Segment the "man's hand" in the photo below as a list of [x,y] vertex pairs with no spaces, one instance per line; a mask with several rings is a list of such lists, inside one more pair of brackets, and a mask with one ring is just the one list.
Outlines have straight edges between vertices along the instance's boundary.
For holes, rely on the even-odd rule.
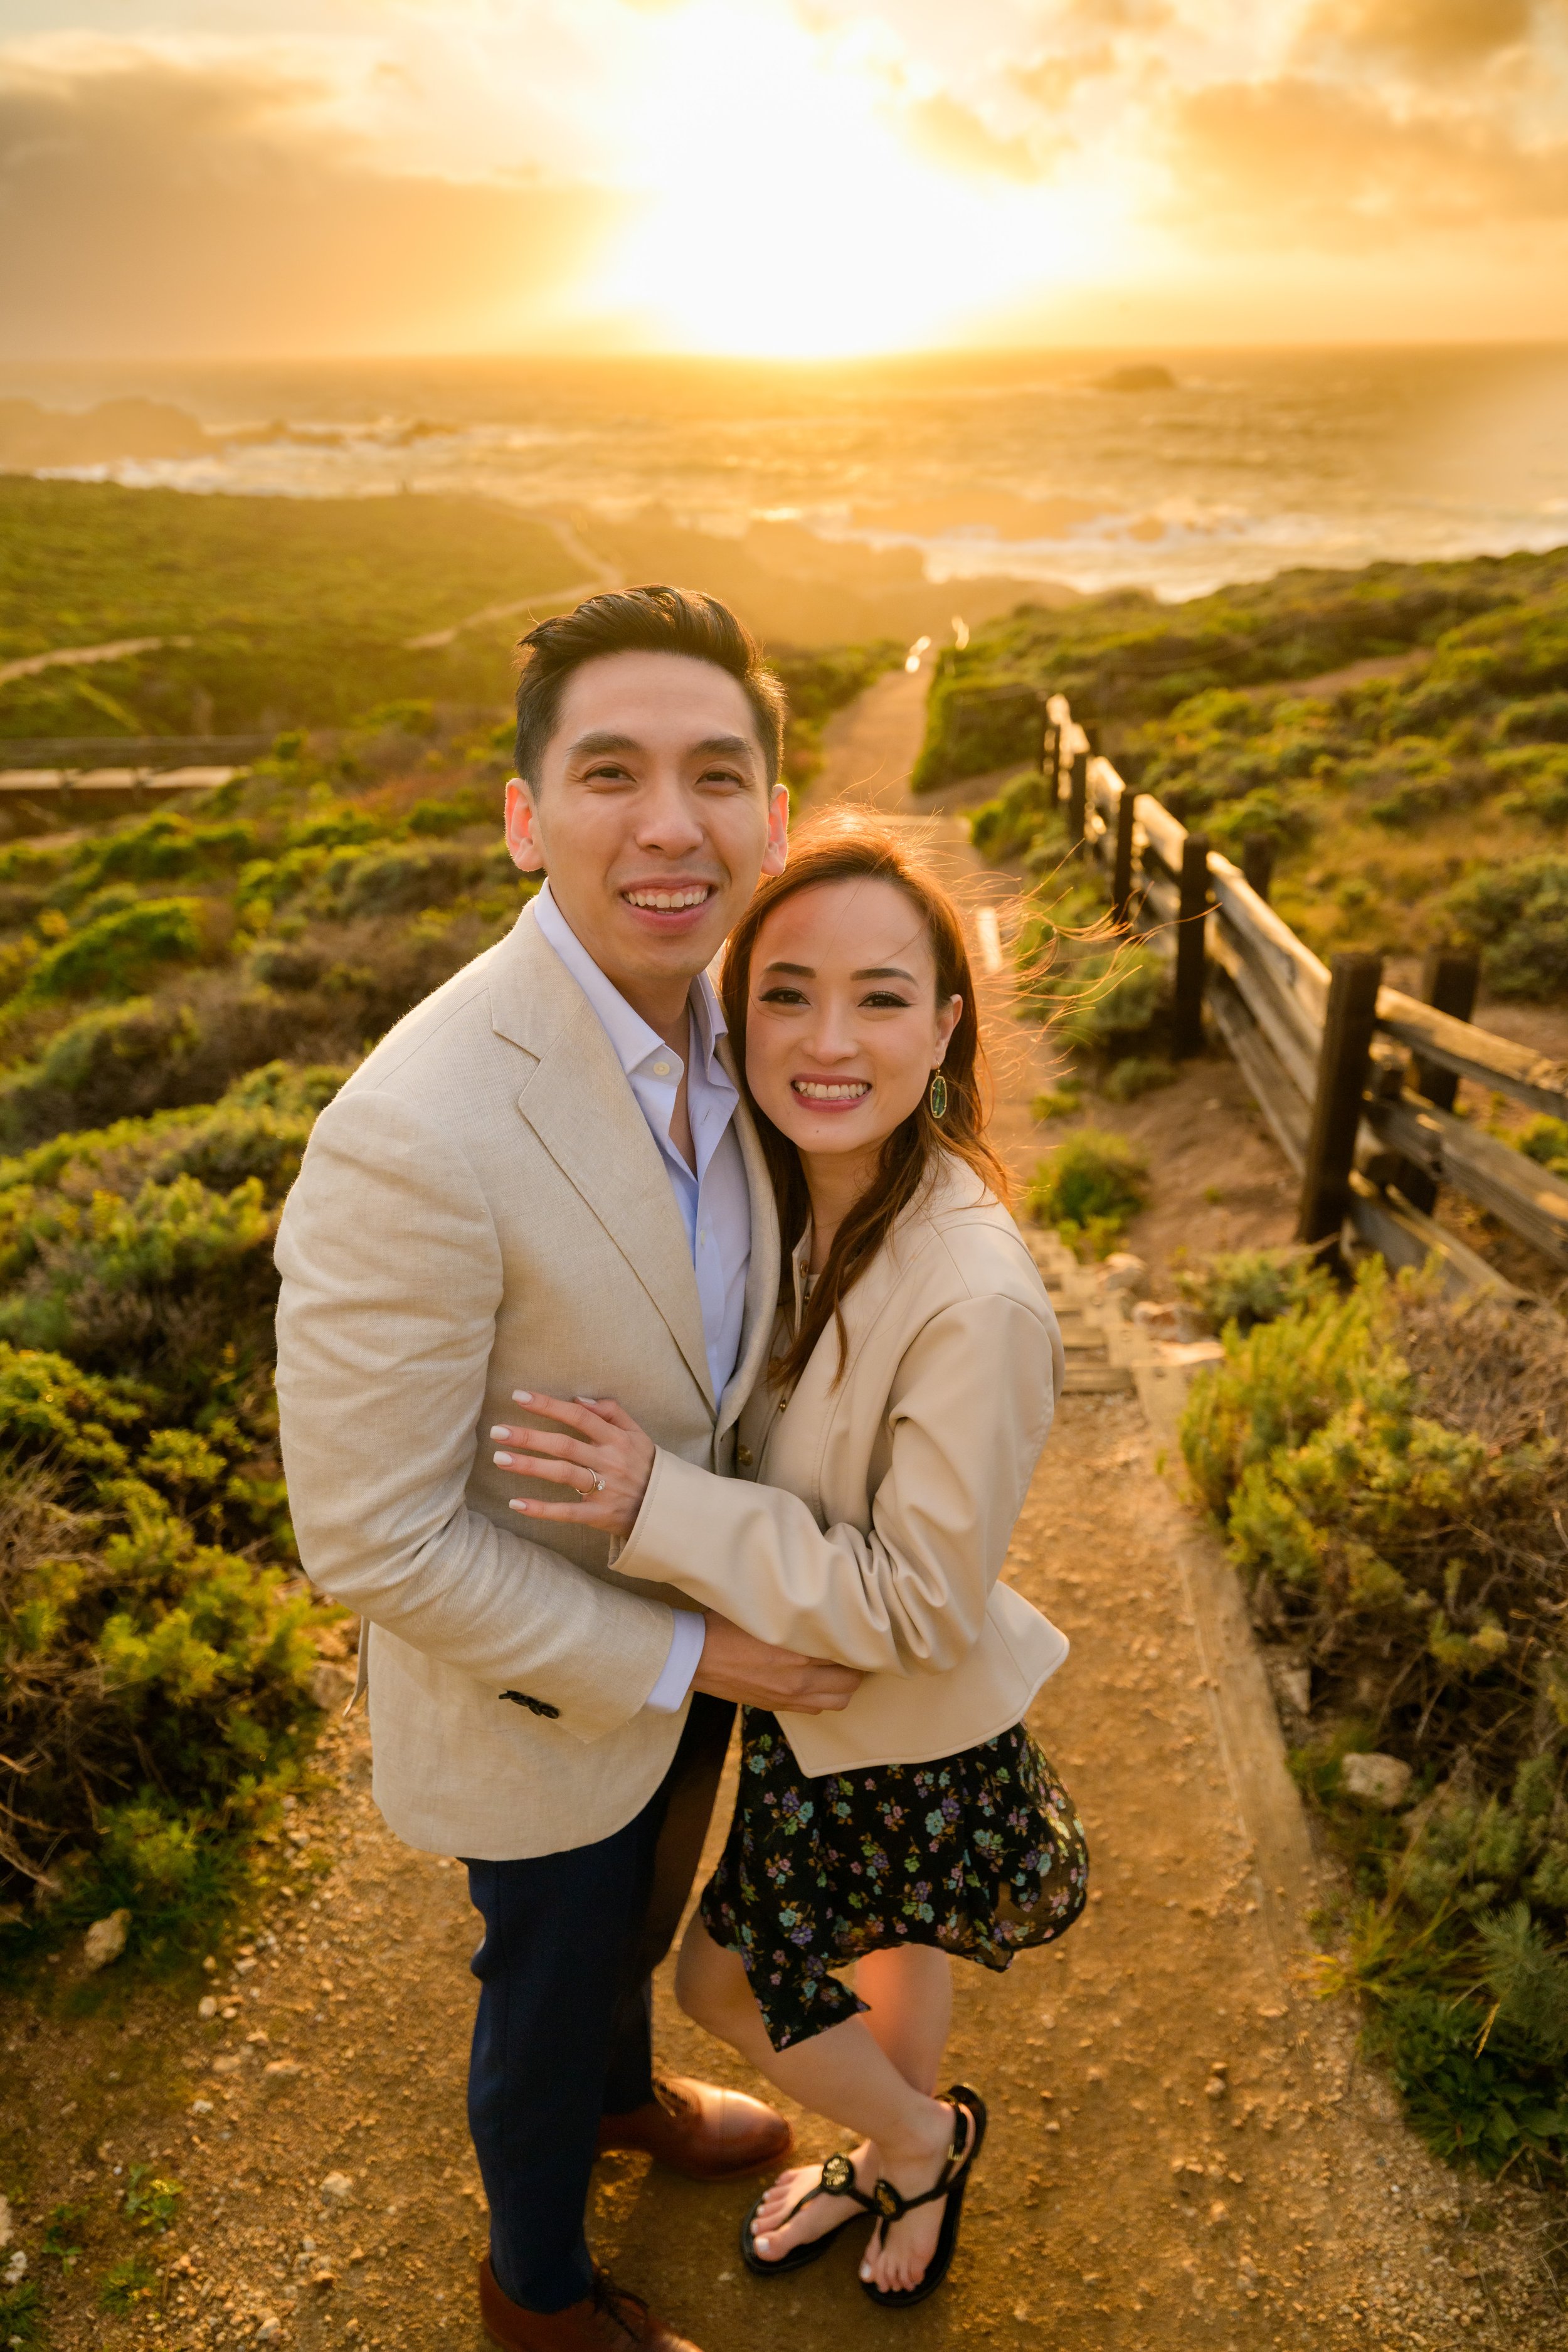
[[845,1708],[864,1678],[858,1671],[767,1643],[714,1612],[704,1612],[708,1632],[693,1685],[694,1689],[763,1710],[816,1714]]

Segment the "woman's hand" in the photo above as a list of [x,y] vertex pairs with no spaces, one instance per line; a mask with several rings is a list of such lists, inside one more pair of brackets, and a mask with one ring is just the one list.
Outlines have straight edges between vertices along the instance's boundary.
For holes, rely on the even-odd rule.
[[651,1476],[656,1448],[644,1431],[613,1399],[567,1401],[535,1392],[515,1391],[513,1401],[574,1433],[568,1436],[527,1427],[492,1426],[489,1437],[510,1449],[494,1454],[495,1465],[519,1475],[556,1484],[570,1490],[570,1500],[514,1499],[509,1507],[521,1515],[595,1528],[622,1538],[631,1535]]

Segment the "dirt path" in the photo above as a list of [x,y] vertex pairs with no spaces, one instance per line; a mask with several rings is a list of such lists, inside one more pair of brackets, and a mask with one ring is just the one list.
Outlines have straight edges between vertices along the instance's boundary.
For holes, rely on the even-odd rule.
[[[1468,2192],[1405,2135],[1381,2079],[1354,2063],[1349,2021],[1303,1990],[1304,1925],[1258,1876],[1194,1599],[1193,1526],[1154,1469],[1151,1437],[1131,1399],[1068,1397],[1018,1528],[1008,1573],[1070,1633],[1074,1653],[1032,1718],[1079,1801],[1093,1850],[1094,1892],[1086,1917],[1059,1948],[1022,1957],[1005,1978],[959,1969],[952,2071],[984,2088],[994,2121],[950,2288],[930,2305],[889,2322],[859,2295],[848,2242],[801,2279],[765,2285],[741,2271],[735,2234],[754,2187],[699,2189],[627,2158],[600,2168],[592,2225],[598,2250],[710,2352],[798,2352],[796,2347],[1047,2346],[1064,2351],[1432,2352],[1462,2343],[1546,2352],[1567,2342],[1560,2297],[1530,2271],[1524,2194]],[[331,1736],[321,1794],[292,1815],[289,1898],[275,1894],[211,1975],[165,1989],[76,1984],[64,1962],[53,2000],[11,2004],[0,2034],[5,2106],[0,2173],[58,2352],[244,2345],[478,2348],[471,2275],[486,2221],[462,2116],[474,1923],[457,1866],[400,1848],[369,1804],[364,1733],[354,1724]],[[920,682],[896,674],[834,723],[823,793],[868,797],[911,819],[901,782],[919,733]],[[1004,1075],[1000,1133],[1020,1165],[1039,1148],[1026,1114],[1041,1046],[1008,1030],[1001,976],[986,985]],[[186,2191],[168,2237],[139,2241],[120,2208],[132,2163],[174,2177]],[[658,2042],[670,2067],[748,2084],[746,2072],[681,2019],[658,1986]],[[104,2274],[140,2243],[152,2261],[152,2290],[121,2319],[96,2307]],[[937,826],[932,846],[982,904],[1003,886],[976,871],[956,827]],[[63,2234],[84,2250],[68,2273],[40,2252],[46,2215],[64,2203],[80,2214]],[[803,2145],[823,2152],[837,2137],[804,2120]]]

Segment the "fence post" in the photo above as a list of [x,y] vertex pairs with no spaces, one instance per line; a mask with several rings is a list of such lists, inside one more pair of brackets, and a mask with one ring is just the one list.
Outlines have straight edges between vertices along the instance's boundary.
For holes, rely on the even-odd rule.
[[1351,1203],[1351,1180],[1383,971],[1382,956],[1363,951],[1345,951],[1333,957],[1302,1183],[1297,1234],[1300,1242],[1324,1245],[1324,1256],[1338,1258],[1340,1233]]
[[1248,835],[1242,845],[1241,866],[1244,877],[1258,897],[1268,901],[1270,894],[1274,856],[1272,841],[1268,835]]
[[1087,770],[1089,754],[1080,751],[1073,755],[1070,766],[1068,802],[1068,839],[1069,849],[1082,846],[1085,836],[1087,807]]
[[1192,1058],[1203,1050],[1203,1011],[1205,950],[1205,920],[1209,903],[1208,882],[1209,841],[1205,835],[1188,833],[1184,843],[1180,879],[1180,896],[1175,946],[1174,994],[1172,1024],[1172,1052],[1174,1059]]
[[1111,920],[1119,929],[1126,929],[1130,923],[1132,889],[1134,814],[1136,795],[1131,784],[1125,782],[1118,802],[1111,893]]
[[1051,798],[1053,802],[1059,796],[1060,731],[1054,722],[1047,720],[1044,729],[1041,754],[1042,772],[1051,780]]
[[[1468,1022],[1472,1016],[1479,981],[1479,958],[1474,952],[1452,948],[1432,948],[1425,955],[1419,988],[1421,998],[1434,1008]],[[1458,1076],[1412,1054],[1408,1078],[1415,1091],[1438,1108],[1451,1111],[1457,1095]],[[1392,1180],[1413,1206],[1430,1215],[1437,1197],[1437,1181],[1425,1170],[1401,1160]]]

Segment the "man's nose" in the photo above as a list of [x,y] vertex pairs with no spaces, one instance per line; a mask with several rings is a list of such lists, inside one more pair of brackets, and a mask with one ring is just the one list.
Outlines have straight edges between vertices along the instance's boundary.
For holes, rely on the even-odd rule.
[[640,799],[637,814],[637,836],[639,846],[668,856],[685,855],[700,846],[706,838],[705,829],[680,780],[675,777],[656,778]]

